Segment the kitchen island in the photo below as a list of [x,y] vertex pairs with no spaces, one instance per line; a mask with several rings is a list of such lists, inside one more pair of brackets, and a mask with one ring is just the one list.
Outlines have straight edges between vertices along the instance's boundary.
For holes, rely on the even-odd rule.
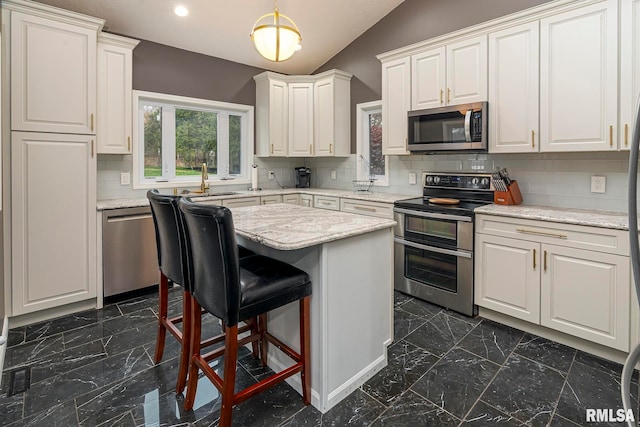
[[[312,281],[311,314],[311,369],[312,405],[324,413],[387,365],[387,347],[393,340],[393,227],[396,221],[341,212],[282,204],[231,208],[239,243],[258,253],[292,264],[308,273]],[[275,336],[299,350],[298,303],[293,303],[269,313],[269,329]],[[282,370],[292,362],[271,345],[267,362],[275,370]],[[300,392],[300,380],[298,374],[287,381]]]

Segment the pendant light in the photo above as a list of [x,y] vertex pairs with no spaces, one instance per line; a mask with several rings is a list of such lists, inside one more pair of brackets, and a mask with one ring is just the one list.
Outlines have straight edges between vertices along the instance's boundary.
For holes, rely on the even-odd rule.
[[254,25],[250,36],[258,53],[268,60],[276,62],[284,61],[292,57],[295,52],[300,49],[301,37],[300,33],[295,23],[288,17],[279,13],[277,5],[277,0],[274,0],[274,12],[261,16]]

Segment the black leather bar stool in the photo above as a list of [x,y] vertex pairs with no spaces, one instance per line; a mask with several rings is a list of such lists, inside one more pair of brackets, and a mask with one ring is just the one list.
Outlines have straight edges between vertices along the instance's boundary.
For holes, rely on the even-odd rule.
[[[193,271],[192,304],[192,335],[191,358],[185,405],[186,410],[192,409],[195,398],[199,369],[221,391],[222,400],[220,427],[231,426],[233,406],[299,372],[301,376],[304,404],[310,404],[310,329],[309,312],[311,289],[311,281],[306,273],[293,266],[268,257],[257,255],[240,259],[235,248],[237,244],[231,211],[224,207],[200,205],[182,198],[179,202],[179,208],[183,212],[187,235],[189,239]],[[274,374],[239,392],[234,393],[238,347],[259,340],[263,345],[262,362],[266,363],[266,342],[269,341],[294,360],[295,364],[284,370]],[[238,322],[255,317],[266,319],[262,314],[295,301],[299,301],[300,325],[300,353],[296,352],[269,333],[265,322],[259,322],[260,332],[238,339]],[[222,320],[225,330],[223,347],[203,355],[199,349],[201,307]],[[222,379],[206,362],[224,355],[224,365]]]
[[[166,332],[169,331],[181,345],[181,356],[176,387],[176,392],[181,394],[185,387],[188,371],[191,321],[190,320],[191,287],[190,270],[188,266],[187,249],[188,242],[182,222],[182,216],[178,208],[178,196],[162,195],[156,190],[151,190],[146,193],[150,204],[155,227],[158,259],[160,270],[158,331],[154,359],[155,363],[159,363],[162,359],[165,344]],[[171,318],[168,317],[168,289],[170,283],[179,284],[183,289],[183,314]],[[238,247],[239,257],[253,255],[253,252],[243,247]],[[248,327],[254,331],[258,331],[257,319],[249,319]],[[253,347],[254,356],[258,357],[258,344]],[[205,341],[203,346],[211,345],[213,341]],[[182,322],[182,331],[177,327]]]

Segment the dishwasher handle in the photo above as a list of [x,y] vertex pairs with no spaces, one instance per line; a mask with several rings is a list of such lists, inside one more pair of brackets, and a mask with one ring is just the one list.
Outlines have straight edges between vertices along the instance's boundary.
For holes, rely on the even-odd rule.
[[132,220],[140,220],[153,218],[151,214],[139,214],[137,215],[124,215],[107,217],[107,222],[109,223],[113,223]]

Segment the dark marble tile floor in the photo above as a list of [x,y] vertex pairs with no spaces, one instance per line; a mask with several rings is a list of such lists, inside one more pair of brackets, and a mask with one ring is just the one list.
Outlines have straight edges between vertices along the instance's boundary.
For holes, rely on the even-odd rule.
[[[395,342],[389,347],[387,367],[325,414],[303,404],[299,395],[285,383],[246,401],[234,408],[234,425],[241,426],[494,426],[577,426],[586,424],[586,408],[617,409],[621,407],[620,390],[621,366],[557,343],[481,318],[467,318],[397,292],[395,298]],[[156,366],[152,361],[156,336],[157,296],[152,293],[108,305],[103,310],[86,312],[10,331],[0,398],[0,426],[217,426],[221,398],[205,377],[200,379],[194,411],[182,410],[183,397],[174,393],[179,350],[177,343],[168,336],[163,361]],[[259,380],[267,372],[244,350],[240,359],[236,388],[240,389]],[[11,371],[30,366],[31,383],[29,391],[9,395]],[[171,291],[170,310],[177,313],[181,308],[179,287]],[[209,334],[219,333],[218,321],[206,316],[202,328]],[[636,373],[631,396],[638,403],[638,377]],[[222,366],[219,360],[211,363],[214,368]]]

